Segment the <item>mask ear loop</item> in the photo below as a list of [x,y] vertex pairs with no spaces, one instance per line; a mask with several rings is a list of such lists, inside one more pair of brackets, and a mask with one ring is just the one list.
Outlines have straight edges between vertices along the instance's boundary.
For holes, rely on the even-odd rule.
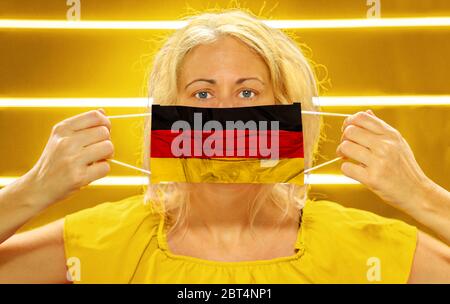
[[148,175],[151,175],[151,172],[147,170],[136,167],[123,162],[118,161],[114,159],[109,159],[107,160],[118,165],[129,168],[139,171]]
[[[314,115],[333,116],[344,117],[348,117],[352,114],[345,114],[328,112],[306,111],[302,111],[301,114]],[[107,160],[118,165],[139,171],[146,174],[150,176],[151,172],[147,170],[133,166],[129,164],[113,159],[109,159]],[[142,117],[151,116],[151,113],[142,113],[140,114],[131,114],[117,115],[107,116],[107,118],[112,119],[128,118],[137,117]],[[312,171],[330,164],[342,159],[342,157],[338,157],[331,160],[318,165],[307,169],[303,171],[304,175]]]

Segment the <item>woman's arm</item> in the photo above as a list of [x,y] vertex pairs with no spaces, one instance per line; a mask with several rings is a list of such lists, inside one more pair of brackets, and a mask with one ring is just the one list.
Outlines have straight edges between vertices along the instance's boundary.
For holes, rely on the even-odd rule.
[[69,283],[67,276],[66,261],[64,249],[63,230],[64,221],[63,219],[31,231],[22,233],[15,235],[0,245],[0,283]]
[[419,231],[416,249],[408,283],[450,283],[450,247],[424,233]]
[[356,162],[344,162],[341,167],[342,172],[347,176],[359,181],[379,196],[385,201],[413,217],[419,222],[431,229],[448,244],[450,244],[450,193],[429,179],[420,168],[415,159],[412,151],[408,144],[398,131],[376,116],[370,110],[366,112],[359,112],[346,119],[343,125],[343,133],[340,144],[337,149],[337,154]]
[[437,234],[450,246],[450,192],[446,190],[432,181],[429,180],[423,183],[423,187],[414,199],[410,201],[411,207],[406,212],[418,221],[429,228]]
[[31,172],[29,172],[18,179],[0,190],[0,244],[14,234],[21,226],[27,222],[46,206],[48,204],[45,198],[45,193],[34,187],[34,183],[30,182],[33,178]]
[[90,111],[67,119],[55,125],[47,144],[39,160],[30,171],[11,184],[0,190],[0,244],[11,236],[24,224],[42,210],[54,203],[62,200],[89,183],[106,175],[110,169],[106,159],[113,156],[113,146],[110,140],[110,132],[111,124],[103,111]]

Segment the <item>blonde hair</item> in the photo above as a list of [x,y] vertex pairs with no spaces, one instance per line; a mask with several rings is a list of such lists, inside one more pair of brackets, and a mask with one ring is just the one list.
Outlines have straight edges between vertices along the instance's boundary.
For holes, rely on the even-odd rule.
[[[228,35],[238,39],[257,52],[265,62],[269,70],[276,103],[284,104],[301,101],[303,110],[319,110],[313,105],[312,98],[318,95],[318,91],[315,77],[308,60],[293,40],[280,30],[271,28],[249,13],[238,10],[228,10],[216,13],[205,13],[185,18],[188,24],[171,35],[156,55],[154,61],[149,80],[149,93],[155,104],[176,104],[178,100],[177,83],[180,66],[185,55],[196,46],[213,42],[224,35]],[[148,185],[145,198],[146,202],[150,201],[156,208],[166,216],[173,229],[183,223],[189,208],[189,185],[172,183],[160,185]],[[280,222],[286,217],[293,208],[299,211],[303,207],[309,189],[309,185],[299,186],[283,184],[261,185],[261,189],[252,202],[249,202],[250,224],[254,221],[260,206],[268,200],[272,202],[284,211]],[[302,117],[303,126],[305,153],[305,168],[311,167],[318,148],[321,129],[321,121],[320,116],[310,116]],[[150,119],[145,122],[143,157],[143,166],[149,170],[150,130]]]

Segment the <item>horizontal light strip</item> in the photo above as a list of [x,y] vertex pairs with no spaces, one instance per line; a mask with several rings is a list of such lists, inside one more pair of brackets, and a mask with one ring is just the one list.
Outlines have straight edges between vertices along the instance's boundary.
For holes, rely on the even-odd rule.
[[296,29],[328,29],[361,28],[410,27],[446,27],[450,26],[450,17],[430,17],[426,18],[379,18],[357,19],[339,19],[317,20],[269,20],[264,22],[268,25],[275,28]]
[[89,107],[146,107],[152,102],[152,98],[0,98],[0,107],[80,107],[84,108]]
[[[114,176],[102,178],[91,183],[89,186],[138,186],[148,184],[148,177],[142,176]],[[0,177],[0,187],[3,187],[17,179],[19,177]]]
[[450,105],[450,95],[440,95],[430,96],[421,95],[417,96],[355,96],[323,97],[312,98],[315,105],[326,107],[337,106],[418,106],[422,105],[431,106],[437,106]]
[[90,186],[140,186],[148,184],[148,177],[142,176],[143,177],[137,176],[116,177],[118,176],[114,177],[106,177],[95,181],[90,184]]
[[313,185],[361,185],[359,182],[343,175],[333,174],[310,174],[305,176],[305,183]]
[[88,29],[123,30],[149,30],[178,29],[186,25],[186,22],[180,21],[78,21],[56,20],[34,20],[0,19],[0,28],[25,29]]
[[[152,103],[152,98],[0,98],[0,107],[12,108],[25,107],[41,107],[45,108],[50,107],[79,107],[83,108],[96,107],[140,107],[145,108]],[[450,95],[441,95],[429,96],[419,95],[417,96],[361,96],[317,97],[312,100],[317,105],[327,107],[352,106],[359,106],[363,107],[372,106],[439,106],[450,105]]]
[[[357,28],[380,28],[411,27],[446,27],[450,26],[450,17],[426,17],[422,18],[381,18],[359,19],[328,19],[306,20],[263,20],[266,24],[274,28],[295,29],[334,29]],[[0,28],[25,29],[95,29],[128,30],[139,30],[178,29],[186,25],[187,21],[77,21],[55,20],[30,20],[2,19],[0,22]]]
[[[98,187],[99,186],[142,186],[148,184],[148,177],[142,176],[114,176],[110,177],[106,177],[95,181],[88,186]],[[327,185],[360,185],[360,183],[354,180],[342,175],[326,174],[310,174],[305,177],[308,184]],[[19,177],[0,177],[0,187],[3,187],[17,179]]]

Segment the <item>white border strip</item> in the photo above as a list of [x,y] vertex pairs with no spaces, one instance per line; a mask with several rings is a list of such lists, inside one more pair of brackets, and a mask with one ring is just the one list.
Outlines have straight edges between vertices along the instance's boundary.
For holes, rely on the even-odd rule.
[[[446,27],[450,26],[450,17],[425,17],[421,18],[381,18],[359,19],[334,19],[300,20],[264,20],[263,22],[272,27],[286,29],[334,29],[357,28],[385,28],[408,27]],[[0,19],[0,28],[7,29],[79,29],[124,30],[171,30],[178,29],[186,25],[188,21],[78,21],[56,20],[31,20],[9,19]]]
[[[113,186],[142,186],[148,184],[148,177],[144,176],[112,176],[110,177],[105,177],[95,181],[88,186],[95,186],[93,187],[104,186],[108,187]],[[355,180],[354,180],[342,175],[332,174],[309,174],[305,176],[305,180],[308,184],[317,185],[362,185]],[[19,177],[0,177],[0,187],[3,187],[15,181]]]
[[[55,107],[68,107],[79,108],[100,107],[115,107],[126,108],[135,107],[146,108],[152,104],[152,98],[0,98],[0,108],[31,108],[40,107],[44,108]],[[376,106],[450,106],[450,95],[441,95],[429,96],[419,95],[417,96],[344,96],[314,97],[313,101],[315,105],[326,107],[353,106],[361,107]]]

